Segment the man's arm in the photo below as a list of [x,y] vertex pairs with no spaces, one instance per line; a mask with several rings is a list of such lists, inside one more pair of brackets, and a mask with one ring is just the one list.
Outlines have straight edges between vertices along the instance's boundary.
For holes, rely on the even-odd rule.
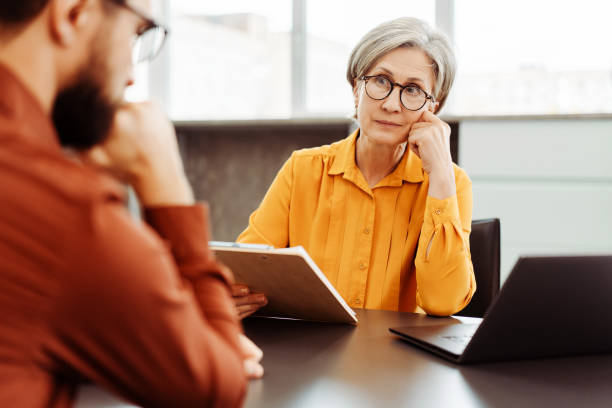
[[[150,228],[134,223],[117,202],[94,209],[90,222],[91,232],[81,239],[73,258],[66,260],[69,267],[62,278],[63,285],[48,318],[48,327],[53,333],[47,349],[60,374],[78,373],[144,406],[240,406],[245,390],[243,359],[238,343],[240,328],[232,311],[226,275],[219,268],[202,242],[202,231],[206,231],[206,214],[197,206],[171,210],[177,233],[165,245]],[[167,246],[179,252],[178,268]],[[200,307],[193,288],[201,295]]]
[[[147,103],[126,105],[118,111],[107,140],[83,157],[132,185],[145,208],[148,221],[158,234],[147,228],[136,227],[119,204],[95,207],[91,241],[84,240],[83,259],[77,257],[71,265],[76,265],[75,286],[69,285],[56,310],[60,338],[53,349],[62,362],[101,384],[105,384],[132,399],[151,405],[209,405],[232,406],[240,402],[244,387],[244,372],[253,377],[261,376],[263,371],[258,362],[262,353],[242,335],[231,305],[228,289],[229,274],[213,261],[206,244],[208,237],[206,213],[194,204],[193,193],[184,173],[173,126],[159,107]],[[73,309],[77,311],[74,319],[61,320],[61,316]]]

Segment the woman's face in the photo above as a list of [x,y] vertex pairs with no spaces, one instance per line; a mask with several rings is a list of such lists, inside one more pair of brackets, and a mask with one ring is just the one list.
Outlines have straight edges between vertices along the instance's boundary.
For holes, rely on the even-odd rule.
[[[406,142],[412,124],[418,121],[425,109],[435,112],[438,103],[433,103],[429,100],[419,111],[412,111],[405,108],[400,101],[400,93],[401,89],[395,86],[391,94],[381,100],[376,100],[369,97],[365,90],[365,81],[357,79],[353,92],[362,135],[371,142],[378,144],[397,145]],[[403,85],[414,84],[431,96],[433,90],[434,74],[431,60],[421,49],[414,47],[409,48],[401,47],[389,52],[379,59],[366,74],[367,76],[380,75],[387,77],[394,83],[398,83]]]

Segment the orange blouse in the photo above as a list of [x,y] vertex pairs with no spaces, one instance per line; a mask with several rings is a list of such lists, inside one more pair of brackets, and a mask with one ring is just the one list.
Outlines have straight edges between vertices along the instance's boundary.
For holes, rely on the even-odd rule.
[[[351,307],[428,313],[432,315],[452,315],[468,305],[476,287],[469,248],[472,208],[471,182],[463,170],[454,165],[457,195],[441,200],[428,196],[428,175],[423,171],[420,159],[408,149],[396,169],[373,188],[369,187],[355,161],[355,143],[359,134],[359,129],[347,138],[333,144],[294,152],[279,172],[259,207],[250,217],[248,226],[238,238],[239,242],[268,244],[277,247],[302,245]],[[430,253],[426,254],[427,245],[431,241]]]

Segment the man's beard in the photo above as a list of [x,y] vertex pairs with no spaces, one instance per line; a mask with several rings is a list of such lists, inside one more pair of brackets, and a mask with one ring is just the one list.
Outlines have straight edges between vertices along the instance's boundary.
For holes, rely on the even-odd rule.
[[[72,84],[59,92],[54,103],[52,114],[52,119],[58,134],[59,140],[62,146],[81,151],[89,149],[104,142],[108,135],[115,113],[118,108],[118,103],[114,103],[105,96],[102,87],[92,74],[85,72]],[[92,72],[94,68],[90,66],[88,71]]]

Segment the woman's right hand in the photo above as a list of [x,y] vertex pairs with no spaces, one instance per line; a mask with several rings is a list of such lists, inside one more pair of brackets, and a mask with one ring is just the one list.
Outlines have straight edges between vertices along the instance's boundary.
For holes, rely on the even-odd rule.
[[231,291],[240,320],[252,314],[260,308],[268,304],[267,299],[263,293],[251,293],[247,285],[240,284],[235,284],[231,286]]

